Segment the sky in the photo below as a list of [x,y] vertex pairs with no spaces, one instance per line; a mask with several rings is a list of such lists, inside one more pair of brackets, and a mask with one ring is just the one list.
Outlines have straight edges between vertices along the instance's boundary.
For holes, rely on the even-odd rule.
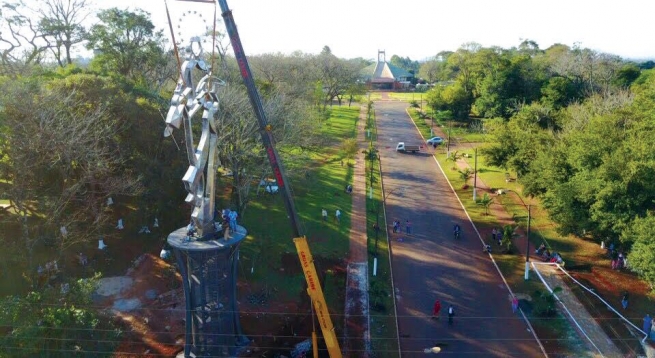
[[[280,52],[287,54],[295,51],[318,53],[327,45],[337,57],[376,59],[378,50],[385,50],[387,61],[393,54],[415,60],[424,60],[442,51],[455,51],[466,42],[477,42],[484,47],[497,46],[508,48],[517,46],[524,40],[534,40],[543,50],[556,43],[591,49],[620,56],[626,59],[655,59],[655,47],[651,37],[655,34],[654,5],[653,0],[598,0],[594,1],[570,0],[405,0],[399,1],[377,0],[227,0],[236,22],[246,55]],[[188,33],[203,31],[202,18],[211,23],[214,9],[213,4],[168,0],[174,26]],[[163,0],[94,0],[97,8],[117,7],[122,9],[138,7],[150,13],[153,23],[159,28],[166,28],[165,35],[170,38]]]

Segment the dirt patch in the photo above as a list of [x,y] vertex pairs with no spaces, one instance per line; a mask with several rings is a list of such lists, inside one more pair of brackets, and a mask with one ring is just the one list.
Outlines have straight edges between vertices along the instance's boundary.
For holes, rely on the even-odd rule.
[[174,299],[169,298],[171,290],[181,285],[181,278],[169,263],[151,254],[146,254],[139,257],[134,263],[125,276],[106,278],[102,279],[101,285],[97,298],[99,303],[114,314],[117,324],[123,328],[122,340],[115,351],[114,357],[124,357],[173,356],[183,348],[184,316],[183,296],[179,295]]
[[[114,357],[146,357],[153,356],[173,357],[183,349],[185,324],[184,319],[184,299],[181,287],[181,277],[169,263],[151,254],[141,255],[122,279],[111,279],[106,282],[112,282],[110,294],[98,297],[98,303],[112,312],[125,333]],[[312,327],[312,317],[309,297],[303,292],[283,292],[262,283],[247,282],[240,280],[237,284],[241,325],[244,334],[253,341],[241,357],[251,357],[274,356],[278,354],[289,355],[289,351],[296,345],[311,337]],[[325,285],[325,272],[329,271],[336,275],[346,275],[345,263],[341,260],[331,260],[315,257],[316,268],[321,273],[321,282]],[[302,275],[296,253],[289,253],[281,257],[285,275]],[[330,313],[335,317],[342,317],[343,309],[330,307]],[[337,318],[332,321],[340,332],[343,325],[343,318]],[[325,349],[318,324],[316,328],[319,339],[319,348]],[[129,309],[117,310],[115,306],[117,302],[126,304]],[[140,307],[135,308],[130,305],[138,300]],[[342,294],[337,298],[343,302],[344,298]]]

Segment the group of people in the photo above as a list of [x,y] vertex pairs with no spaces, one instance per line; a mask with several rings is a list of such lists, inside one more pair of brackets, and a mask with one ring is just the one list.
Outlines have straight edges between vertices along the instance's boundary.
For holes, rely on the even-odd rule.
[[551,253],[545,243],[543,243],[535,250],[535,254],[541,256],[542,259],[546,262],[561,264],[564,262],[560,254],[556,252]]
[[655,341],[655,322],[649,314],[646,314],[645,318],[644,316],[643,330],[649,338],[653,341]]
[[237,222],[238,214],[236,211],[228,209],[222,209],[222,218],[221,227],[223,232],[223,236],[224,240],[228,240],[231,238],[230,233],[232,232],[236,232],[237,228]]
[[496,241],[499,246],[501,245],[503,235],[502,230],[494,228],[492,230],[492,241]]
[[620,270],[627,266],[627,260],[623,253],[622,252],[617,254],[615,253],[612,258],[611,263],[611,268],[614,270]]
[[[439,299],[437,299],[434,304],[432,318],[435,319],[439,319],[440,315],[441,307],[442,309],[441,303]],[[455,311],[453,306],[451,303],[448,308],[447,315],[448,313],[448,321],[449,325],[452,325],[454,321],[454,317]]]
[[[328,213],[326,209],[322,209],[321,212],[321,214],[323,221],[327,221],[328,219]],[[335,221],[338,223],[340,223],[341,211],[338,209],[336,209],[335,214]]]
[[[393,223],[393,233],[400,233],[402,232],[401,223],[399,220],[394,220]],[[406,234],[411,234],[411,223],[409,219],[407,219],[405,223],[405,228]]]

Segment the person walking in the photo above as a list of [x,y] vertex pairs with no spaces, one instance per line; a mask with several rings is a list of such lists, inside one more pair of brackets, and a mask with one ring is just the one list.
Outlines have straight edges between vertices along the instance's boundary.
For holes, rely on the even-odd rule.
[[448,312],[448,321],[449,325],[453,325],[454,311],[454,307],[451,305],[449,305]]
[[437,299],[434,304],[433,309],[432,319],[439,319],[440,312],[441,308],[441,305],[440,300]]
[[393,222],[393,233],[397,233],[398,229],[398,222],[399,221],[395,220]]
[[512,296],[512,307],[513,313],[516,313],[518,309],[519,305],[519,302],[516,296]]
[[406,234],[411,234],[411,223],[407,218],[406,223]]
[[496,228],[493,228],[492,231],[492,241],[496,241],[497,232]]
[[646,314],[646,315],[643,320],[643,329],[647,336],[650,337],[652,328],[652,323],[653,323],[652,319],[649,314]]
[[335,218],[338,223],[340,223],[340,220],[341,212],[338,208],[335,213]]
[[328,219],[328,215],[327,210],[323,209],[322,210],[322,217],[324,221],[327,221]]
[[624,310],[627,309],[628,305],[628,293],[626,292],[625,291],[621,301],[622,306]]

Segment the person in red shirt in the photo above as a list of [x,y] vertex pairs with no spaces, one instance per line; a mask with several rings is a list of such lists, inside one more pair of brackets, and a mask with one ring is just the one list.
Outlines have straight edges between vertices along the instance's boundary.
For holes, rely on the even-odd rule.
[[437,319],[439,319],[440,309],[441,311],[441,305],[440,300],[437,299],[434,304],[432,318]]

